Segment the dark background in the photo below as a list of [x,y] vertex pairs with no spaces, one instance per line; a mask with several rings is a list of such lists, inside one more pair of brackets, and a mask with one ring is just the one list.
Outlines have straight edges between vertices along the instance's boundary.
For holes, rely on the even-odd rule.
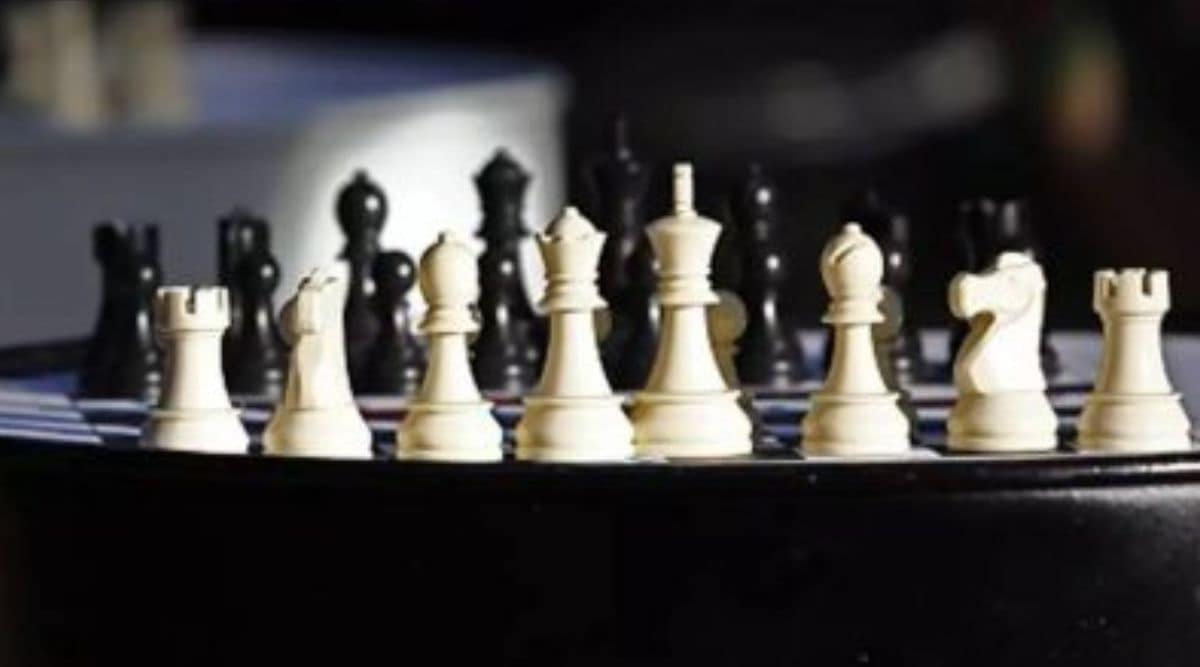
[[[961,265],[954,232],[956,201],[973,194],[1030,196],[1051,282],[1047,319],[1050,327],[1096,327],[1090,308],[1090,274],[1100,266],[1139,265],[1171,268],[1175,306],[1168,327],[1200,328],[1200,274],[1190,269],[1195,245],[1197,107],[1193,74],[1200,43],[1200,3],[1179,0],[1160,2],[800,2],[761,0],[706,2],[482,2],[450,1],[298,3],[274,1],[189,3],[190,24],[197,31],[270,31],[369,40],[451,43],[534,56],[562,67],[574,85],[568,135],[570,164],[578,166],[602,144],[606,119],[617,111],[629,115],[637,150],[661,168],[682,157],[696,162],[700,203],[710,215],[721,216],[723,198],[748,160],[769,164],[780,183],[797,304],[814,324],[824,299],[814,264],[821,243],[837,223],[838,202],[872,184],[913,218],[916,254],[911,313],[922,326],[946,323],[945,283]],[[963,112],[943,115],[914,102],[923,94],[953,106],[983,81],[998,81],[990,97]],[[914,88],[911,62],[940,63],[948,51],[968,57],[931,69]]]

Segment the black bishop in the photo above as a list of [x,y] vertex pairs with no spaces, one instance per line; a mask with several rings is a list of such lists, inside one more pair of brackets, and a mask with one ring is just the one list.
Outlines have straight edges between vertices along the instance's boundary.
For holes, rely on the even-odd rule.
[[379,335],[379,323],[371,304],[374,285],[371,274],[376,257],[380,250],[380,238],[388,213],[388,204],[384,192],[363,170],[359,170],[339,192],[335,208],[337,220],[347,242],[339,256],[348,263],[349,273],[343,316],[347,358],[352,387],[357,392],[365,391],[371,346]]
[[912,276],[913,260],[910,236],[911,229],[909,216],[885,202],[877,190],[869,188],[843,205],[842,220],[858,222],[880,247],[884,261],[883,285],[890,289],[902,314],[899,328],[880,363],[890,363],[893,376],[902,386],[906,386],[926,376],[927,366],[918,330],[904,305]]
[[656,280],[653,267],[653,252],[645,232],[645,204],[650,178],[650,168],[635,155],[630,146],[627,123],[622,116],[612,121],[610,139],[605,151],[590,163],[585,175],[592,199],[592,217],[607,235],[599,266],[599,286],[611,316],[611,329],[601,346],[602,357],[609,379],[617,389],[638,389],[645,383],[654,355],[657,332],[654,299]]
[[737,367],[741,382],[748,385],[787,386],[807,377],[803,353],[797,333],[798,329],[790,311],[781,301],[788,277],[788,262],[782,251],[777,232],[779,221],[776,185],[760,165],[752,164],[731,194],[729,207],[737,242],[729,247],[736,247],[740,265],[721,272],[737,275],[737,288],[747,310],[747,326],[738,344]]

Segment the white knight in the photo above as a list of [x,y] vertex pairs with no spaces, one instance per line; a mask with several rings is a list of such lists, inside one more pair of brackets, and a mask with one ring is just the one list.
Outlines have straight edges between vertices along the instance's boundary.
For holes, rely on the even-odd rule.
[[1045,394],[1046,382],[1041,368],[1039,350],[1044,309],[1046,282],[1040,265],[1025,253],[1005,252],[998,256],[992,267],[978,274],[960,273],[950,282],[949,303],[954,316],[969,321],[970,330],[954,361],[953,376],[958,397],[948,421],[949,445],[953,450],[982,452],[1050,450],[1056,446],[1057,418]]
[[265,450],[271,454],[352,458],[370,458],[371,433],[355,404],[348,377],[342,320],[343,293],[338,287],[338,278],[316,269],[302,280],[296,294],[283,306],[280,319],[283,336],[291,348],[286,390],[263,435]]

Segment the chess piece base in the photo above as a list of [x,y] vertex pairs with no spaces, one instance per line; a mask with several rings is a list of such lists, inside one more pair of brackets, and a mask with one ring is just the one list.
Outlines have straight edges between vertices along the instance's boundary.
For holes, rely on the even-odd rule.
[[517,427],[517,458],[524,460],[555,462],[592,462],[629,460],[633,455],[633,427],[621,408],[621,397],[601,397],[589,398],[528,396],[525,401],[525,413]]
[[502,429],[491,412],[492,404],[486,401],[456,403],[410,403],[408,415],[401,425],[397,440],[396,457],[402,459],[426,461],[488,462],[502,460]]
[[372,434],[354,404],[309,410],[279,410],[272,417],[263,434],[263,443],[266,452],[273,455],[358,459],[371,458]]
[[225,454],[246,454],[249,444],[249,437],[240,419],[238,411],[234,409],[214,409],[210,410],[153,410],[143,432],[143,445],[157,449]]
[[910,423],[898,404],[899,393],[865,394],[831,394],[817,392],[812,395],[812,406],[802,423],[801,453],[806,456],[872,457],[902,456],[910,453]]
[[947,423],[949,448],[954,451],[971,452],[1001,452],[1046,451],[1055,449],[1057,445],[1057,417],[1044,393],[1039,390],[990,394],[965,394],[960,396],[951,411]]
[[1158,452],[1185,451],[1191,448],[1190,423],[1182,405],[1179,394],[1091,394],[1087,400],[1079,422],[1078,450],[1105,452]]
[[644,392],[635,395],[631,414],[634,430],[634,445],[638,454],[671,458],[705,458],[749,455],[752,450],[751,425],[739,401],[740,391],[722,391],[707,393],[685,394],[671,394]]

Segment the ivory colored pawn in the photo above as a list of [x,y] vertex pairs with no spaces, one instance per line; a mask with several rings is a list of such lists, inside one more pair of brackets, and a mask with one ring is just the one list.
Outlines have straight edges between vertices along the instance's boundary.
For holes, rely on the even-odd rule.
[[476,260],[470,246],[450,232],[443,232],[435,244],[424,253],[419,264],[419,286],[428,306],[419,328],[428,340],[428,365],[419,391],[399,429],[397,437],[397,457],[416,460],[475,462],[497,461],[502,458],[502,429],[491,412],[492,403],[483,400],[471,372],[467,337],[480,329],[470,310],[479,293]]
[[1181,451],[1191,449],[1190,424],[1179,395],[1173,389],[1166,373],[1161,346],[1161,322],[1170,306],[1168,272],[1159,270],[1123,269],[1097,271],[1094,278],[1093,308],[1102,320],[1104,332],[1104,351],[1093,392],[1088,396],[1079,423],[1078,449],[1107,452],[1138,452]]
[[730,389],[736,389],[740,387],[735,358],[738,350],[738,342],[747,327],[747,311],[740,297],[734,292],[722,289],[715,291],[718,301],[707,308],[706,317],[714,355],[726,386]]
[[909,423],[898,405],[898,394],[888,389],[881,375],[870,328],[884,319],[878,307],[884,260],[879,247],[856,223],[847,223],[838,235],[828,242],[821,255],[821,276],[832,301],[822,320],[833,328],[833,349],[828,374],[822,389],[813,394],[811,408],[803,421],[802,453],[811,456],[886,456],[903,455],[909,451]]
[[693,206],[691,165],[678,163],[674,170],[674,213],[651,224],[647,232],[658,263],[658,296],[662,311],[662,322],[654,362],[645,389],[634,396],[632,414],[636,450],[643,455],[683,458],[737,456],[751,453],[751,424],[738,402],[740,392],[728,388],[719,368],[710,342],[705,307],[718,301],[708,281],[709,266],[721,225],[698,215]]
[[314,270],[303,279],[296,293],[283,307],[280,320],[283,336],[291,348],[285,392],[263,434],[264,447],[269,454],[339,458],[370,458],[372,435],[355,403],[349,382],[342,321],[343,292],[336,277],[322,270]]
[[158,337],[168,352],[164,384],[159,406],[151,412],[142,434],[144,445],[155,448],[213,453],[246,453],[249,442],[247,433],[230,401],[221,368],[221,339],[230,322],[230,308],[227,291],[219,287],[165,287],[158,290],[155,301],[155,319]]
[[887,389],[898,394],[898,404],[909,423],[910,442],[918,441],[918,417],[909,392],[900,383],[893,360],[893,352],[903,330],[904,318],[902,302],[897,292],[889,285],[881,285],[880,290],[879,304],[882,320],[872,325],[871,329],[874,348],[881,376]]
[[541,461],[574,462],[625,460],[633,456],[633,428],[621,407],[621,398],[613,395],[600,360],[594,314],[605,307],[596,286],[597,267],[605,238],[575,208],[569,207],[536,240],[545,266],[548,284],[540,305],[550,318],[549,346],[539,385],[525,399],[525,412],[516,428],[517,458]]
[[1045,394],[1046,384],[1041,365],[1041,332],[1046,284],[1041,266],[1025,253],[1006,252],[1000,254],[990,268],[979,274],[960,273],[952,281],[949,290],[950,308],[954,315],[969,322],[970,329],[954,361],[953,377],[958,397],[948,419],[948,444],[951,450],[971,452],[1051,451],[1056,445],[1057,417]]

